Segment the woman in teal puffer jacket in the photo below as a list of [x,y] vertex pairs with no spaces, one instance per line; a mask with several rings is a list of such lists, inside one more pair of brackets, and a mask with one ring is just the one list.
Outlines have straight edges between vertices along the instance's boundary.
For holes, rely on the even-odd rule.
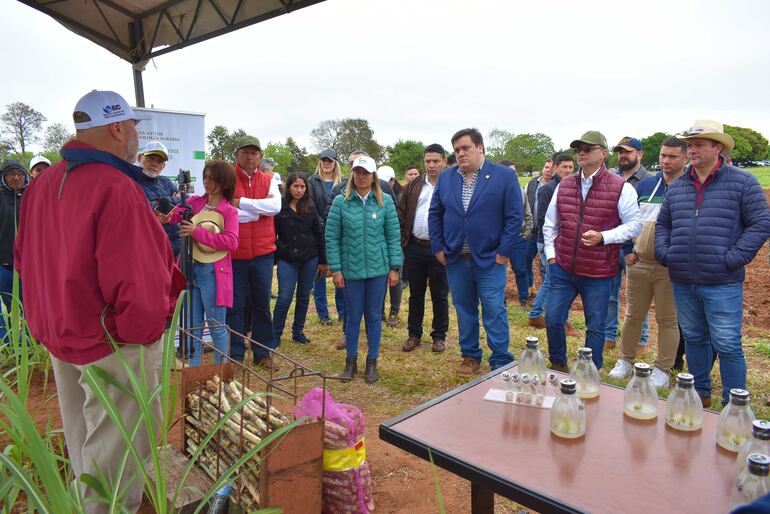
[[344,195],[338,195],[334,200],[327,219],[325,232],[329,270],[333,272],[334,287],[343,288],[347,310],[345,334],[347,355],[345,368],[339,376],[347,381],[353,378],[357,372],[357,358],[360,321],[364,315],[369,346],[366,362],[365,381],[370,384],[379,378],[376,368],[381,336],[381,313],[386,288],[398,284],[403,258],[400,243],[400,230],[396,208],[391,198],[382,194],[376,174],[376,163],[371,157],[360,156],[353,162],[352,171]]

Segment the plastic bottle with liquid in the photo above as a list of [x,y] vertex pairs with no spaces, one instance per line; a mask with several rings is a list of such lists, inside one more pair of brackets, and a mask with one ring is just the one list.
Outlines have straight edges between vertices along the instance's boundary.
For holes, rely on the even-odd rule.
[[651,368],[648,364],[642,363],[638,363],[634,365],[634,375],[628,383],[625,389],[624,396],[624,413],[630,417],[641,420],[650,420],[657,418],[657,410],[658,398],[656,389],[653,384],[650,377],[651,373]]
[[737,477],[733,486],[730,499],[732,508],[750,503],[770,492],[770,478],[768,474],[770,470],[770,459],[767,455],[756,453],[751,453],[747,458],[747,467]]
[[567,438],[579,438],[585,434],[586,427],[585,404],[576,394],[577,385],[575,381],[571,379],[563,379],[560,383],[560,394],[557,396],[551,409],[551,432],[558,437]]
[[739,452],[742,446],[751,436],[753,422],[756,418],[749,404],[750,395],[748,391],[742,389],[734,388],[730,390],[730,397],[729,402],[720,413],[717,425],[717,444],[728,451]]
[[666,403],[666,424],[672,428],[683,431],[694,431],[702,428],[703,418],[703,409],[702,404],[698,395],[694,388],[694,379],[693,375],[686,373],[679,373],[677,376],[677,382],[674,388],[671,392]]
[[526,338],[526,346],[518,364],[518,370],[522,375],[526,373],[530,375],[537,375],[540,377],[546,377],[546,366],[545,359],[539,347],[539,342],[538,337],[530,336]]
[[578,348],[578,357],[572,367],[570,372],[571,376],[577,383],[577,393],[578,397],[586,399],[593,398],[599,396],[599,391],[600,379],[598,370],[592,359],[592,349],[586,347]]

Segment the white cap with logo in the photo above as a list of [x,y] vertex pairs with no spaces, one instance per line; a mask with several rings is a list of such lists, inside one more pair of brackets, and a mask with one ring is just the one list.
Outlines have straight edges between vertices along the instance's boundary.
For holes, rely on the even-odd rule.
[[142,155],[158,155],[167,160],[169,159],[169,154],[167,148],[160,142],[156,141],[152,141],[147,143],[141,152]]
[[75,128],[79,130],[103,126],[109,124],[129,120],[139,121],[153,119],[148,113],[134,111],[125,99],[117,93],[110,91],[104,91],[92,90],[78,101],[73,112],[73,119],[75,123]]
[[369,173],[374,173],[377,168],[376,163],[374,159],[370,157],[362,155],[356,158],[352,163],[351,170],[359,167],[365,169]]
[[51,161],[45,157],[41,155],[37,155],[32,158],[30,162],[29,167],[30,170],[35,166],[38,164],[43,163],[47,164],[49,166],[51,165]]

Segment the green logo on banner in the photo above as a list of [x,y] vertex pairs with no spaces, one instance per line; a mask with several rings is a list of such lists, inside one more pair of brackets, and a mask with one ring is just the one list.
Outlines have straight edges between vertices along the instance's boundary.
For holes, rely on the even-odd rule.
[[204,160],[206,159],[205,152],[206,151],[193,151],[193,159],[198,160]]

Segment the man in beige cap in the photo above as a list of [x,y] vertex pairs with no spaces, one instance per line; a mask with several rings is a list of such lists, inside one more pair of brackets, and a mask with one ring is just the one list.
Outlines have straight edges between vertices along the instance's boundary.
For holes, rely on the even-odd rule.
[[724,132],[722,124],[711,120],[699,120],[684,134],[676,136],[687,142],[690,164],[682,177],[670,184],[657,219],[655,237],[655,259],[668,268],[672,284],[679,323],[684,334],[688,367],[695,380],[695,387],[705,407],[711,405],[711,371],[714,351],[718,353],[723,386],[722,403],[727,404],[730,388],[746,388],[746,364],[741,344],[744,268],[753,258],[770,235],[770,213],[764,193],[758,181],[752,174],[726,163],[722,154],[734,150],[733,138]]

